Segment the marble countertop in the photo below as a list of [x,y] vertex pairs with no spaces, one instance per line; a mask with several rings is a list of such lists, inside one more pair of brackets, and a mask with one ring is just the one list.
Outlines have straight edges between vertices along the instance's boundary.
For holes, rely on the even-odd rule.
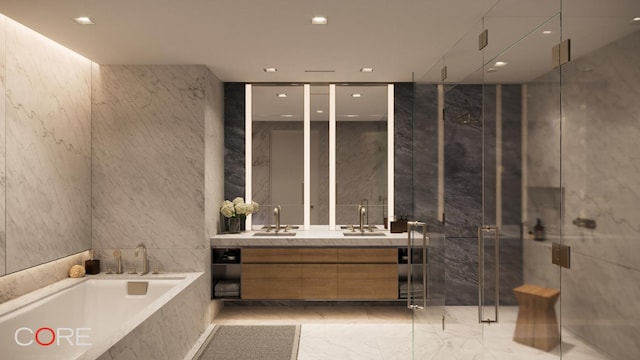
[[337,230],[333,231],[329,230],[312,229],[310,230],[292,230],[290,235],[269,235],[255,236],[254,233],[263,233],[260,231],[249,231],[236,234],[220,234],[212,237],[210,242],[212,247],[256,247],[279,246],[324,247],[407,247],[407,233],[390,233],[387,231],[376,231],[379,233],[384,233],[384,235],[372,235],[365,232],[364,235],[344,236],[344,230]]

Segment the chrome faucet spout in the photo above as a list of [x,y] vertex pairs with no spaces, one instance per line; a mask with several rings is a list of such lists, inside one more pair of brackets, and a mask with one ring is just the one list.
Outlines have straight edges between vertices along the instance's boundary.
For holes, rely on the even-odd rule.
[[147,250],[145,245],[141,243],[136,247],[135,251],[135,255],[137,258],[140,248],[142,251],[142,271],[139,275],[143,275],[148,273],[148,267]]
[[359,205],[359,210],[358,208],[359,214],[359,220],[360,232],[363,233],[364,233],[364,227],[366,212],[366,207],[362,205]]
[[277,206],[275,206],[273,211],[275,219],[275,233],[278,234],[280,227],[280,222],[281,206],[279,205]]

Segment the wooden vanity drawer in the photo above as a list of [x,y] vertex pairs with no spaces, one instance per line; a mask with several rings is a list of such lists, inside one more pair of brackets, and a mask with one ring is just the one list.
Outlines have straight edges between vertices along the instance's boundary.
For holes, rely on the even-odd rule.
[[300,248],[242,248],[242,260],[244,264],[253,263],[302,263],[302,253]]
[[382,264],[397,264],[397,248],[338,248],[338,263],[359,263]]
[[241,279],[241,293],[242,299],[298,299],[302,298],[302,265],[296,264],[248,264],[243,265]]
[[336,263],[338,258],[338,248],[301,248],[302,255],[302,259],[304,263]]

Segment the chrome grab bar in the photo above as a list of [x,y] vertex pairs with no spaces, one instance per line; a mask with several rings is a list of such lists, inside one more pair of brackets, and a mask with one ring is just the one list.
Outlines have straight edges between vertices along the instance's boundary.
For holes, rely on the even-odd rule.
[[[485,225],[478,228],[478,294],[479,298],[478,307],[478,315],[479,323],[491,323],[498,322],[499,302],[499,263],[500,265],[499,256],[499,229],[497,226]],[[488,318],[484,320],[484,245],[484,238],[482,235],[483,232],[489,232],[491,231],[495,231],[495,310],[495,318],[493,319]]]
[[[410,221],[407,224],[408,239],[407,254],[407,264],[408,268],[407,279],[407,307],[410,309],[415,309],[424,310],[427,305],[428,287],[427,258],[427,231],[426,222]],[[422,272],[423,286],[422,290],[423,294],[423,302],[422,306],[418,305],[412,303],[412,297],[413,293],[412,288],[412,275],[413,277],[412,260],[413,255],[411,238],[412,228],[420,227],[423,231],[422,256]]]

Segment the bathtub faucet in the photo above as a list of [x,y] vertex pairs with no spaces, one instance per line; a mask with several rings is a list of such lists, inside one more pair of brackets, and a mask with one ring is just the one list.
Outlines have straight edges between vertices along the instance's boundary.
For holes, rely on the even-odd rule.
[[140,243],[136,248],[135,251],[135,255],[137,258],[139,250],[142,249],[142,262],[143,260],[142,267],[142,271],[139,275],[143,275],[148,273],[148,267],[147,250],[144,244]]

